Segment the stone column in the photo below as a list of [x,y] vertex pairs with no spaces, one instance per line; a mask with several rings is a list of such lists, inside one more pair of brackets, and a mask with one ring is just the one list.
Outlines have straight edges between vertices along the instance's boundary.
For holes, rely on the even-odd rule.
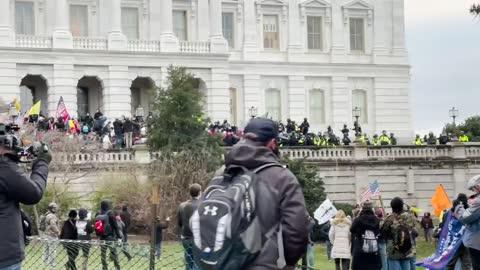
[[387,17],[386,14],[385,4],[384,1],[375,1],[374,14],[374,45],[373,50],[374,62],[377,63],[379,62],[378,56],[386,55],[386,30],[385,26]]
[[5,1],[0,1],[0,46],[11,47],[15,46],[15,39],[14,30],[11,24],[11,4],[10,6],[11,1],[7,0],[3,0]]
[[122,29],[121,12],[122,12],[121,5],[121,0],[110,0],[110,27],[108,35],[108,50],[125,50],[127,47],[127,40],[126,36],[122,33]]
[[289,109],[289,116],[292,120],[297,121],[303,121],[303,118],[307,117],[306,111],[305,94],[305,76],[289,76],[289,81],[288,85],[289,87],[288,91]]
[[55,24],[53,34],[53,47],[56,48],[69,49],[73,48],[73,39],[72,35],[70,31],[69,22],[69,9],[68,0],[55,0]]
[[[17,64],[14,62],[0,62],[0,89],[2,89],[0,100],[2,104],[6,104],[12,102],[14,98],[20,98],[20,88],[19,86],[20,82],[17,77]],[[22,108],[23,111],[30,108]]]
[[216,53],[228,53],[228,44],[223,36],[222,29],[222,7],[221,0],[209,0],[210,14],[209,12],[210,20],[210,34],[211,52]]
[[173,32],[173,7],[172,0],[161,0],[161,26],[160,24],[161,30],[161,52],[177,52],[179,49],[179,42],[177,38]]
[[197,13],[197,30],[198,40],[201,41],[208,41],[210,35],[209,14],[209,0],[198,0]]
[[256,60],[259,52],[258,44],[257,23],[255,4],[255,0],[244,0],[244,37],[243,50],[244,60]]
[[106,80],[105,87],[103,90],[104,114],[111,119],[118,118],[123,115],[127,117],[131,117],[131,80],[129,79],[129,75],[128,66],[109,66],[108,79]]
[[405,41],[405,25],[404,4],[404,0],[393,0],[393,54],[399,56],[407,56]]
[[161,36],[161,28],[159,27],[161,24],[161,2],[163,1],[150,1],[149,8],[149,14],[150,14],[149,18],[150,40],[159,40]]
[[263,107],[260,101],[261,99],[260,79],[260,75],[254,74],[245,74],[244,77],[244,93],[245,107],[244,105],[245,110],[244,114],[246,119],[250,119],[249,111],[251,107],[257,108],[258,114],[257,116],[261,115],[261,111]]
[[217,68],[219,69],[212,69],[211,79],[209,93],[211,97],[208,99],[210,112],[209,111],[209,115],[213,121],[222,121],[226,119],[230,119],[230,98],[229,85],[230,87],[228,71],[229,70]]
[[288,46],[288,56],[290,61],[294,61],[302,52],[301,40],[300,35],[301,31],[300,31],[299,6],[296,0],[289,0],[289,8],[288,10],[289,26],[288,39],[289,37]]
[[332,35],[331,58],[331,62],[336,63],[342,63],[346,62],[345,31],[346,31],[347,25],[344,24],[344,12],[342,8],[342,3],[339,1],[332,1]]
[[49,99],[48,111],[51,116],[55,116],[58,103],[60,97],[63,97],[66,106],[68,111],[71,116],[77,116],[77,88],[78,78],[75,78],[74,65],[70,63],[64,63],[60,64],[54,64],[53,69],[53,80],[51,86],[49,90]]

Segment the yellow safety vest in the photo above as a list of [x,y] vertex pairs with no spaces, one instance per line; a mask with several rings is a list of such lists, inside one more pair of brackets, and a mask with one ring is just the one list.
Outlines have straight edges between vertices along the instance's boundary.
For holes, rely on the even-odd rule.
[[468,136],[464,135],[462,135],[461,137],[460,135],[459,141],[462,142],[469,142],[469,140]]
[[415,139],[414,144],[414,145],[418,146],[423,145],[423,143],[422,139],[418,138],[420,139]]
[[391,141],[389,137],[385,135],[383,135],[381,136],[379,142],[380,140],[380,146],[382,142],[386,142],[389,146],[391,143]]

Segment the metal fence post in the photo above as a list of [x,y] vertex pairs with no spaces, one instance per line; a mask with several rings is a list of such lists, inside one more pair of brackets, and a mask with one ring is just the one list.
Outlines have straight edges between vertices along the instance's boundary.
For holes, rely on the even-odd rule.
[[157,209],[159,202],[159,188],[157,184],[154,184],[152,188],[152,195],[151,216],[152,220],[151,221],[151,229],[150,250],[150,270],[155,270],[155,266],[156,246],[156,223]]

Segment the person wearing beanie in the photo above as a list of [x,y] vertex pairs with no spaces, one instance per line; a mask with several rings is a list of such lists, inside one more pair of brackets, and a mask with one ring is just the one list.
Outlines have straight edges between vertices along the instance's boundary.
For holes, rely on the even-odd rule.
[[88,218],[88,210],[82,207],[79,211],[79,218],[76,223],[77,227],[78,239],[86,242],[79,243],[79,247],[82,252],[82,258],[81,269],[86,270],[87,268],[89,255],[91,246],[87,241],[91,241],[91,235],[94,231],[94,226],[92,222]]
[[71,210],[68,215],[68,219],[65,221],[60,234],[60,239],[67,240],[62,243],[67,252],[68,260],[65,266],[67,270],[76,270],[76,259],[78,255],[78,245],[70,240],[78,240],[78,234],[76,225],[77,211]]
[[350,230],[352,238],[352,243],[353,247],[352,250],[353,257],[352,270],[380,270],[382,267],[380,254],[379,252],[367,253],[364,252],[363,247],[364,237],[367,231],[373,232],[374,236],[378,236],[380,232],[380,226],[379,219],[375,215],[373,208],[373,204],[369,201],[368,201],[363,204],[358,216],[354,219]]
[[[390,203],[393,213],[386,218],[381,230],[381,234],[387,241],[388,268],[396,270],[410,270],[415,263],[416,252],[415,243],[413,238],[415,233],[415,219],[412,213],[408,211],[404,211],[404,204],[403,199],[396,197],[392,199]],[[405,239],[405,240],[401,246],[397,243],[398,239]]]

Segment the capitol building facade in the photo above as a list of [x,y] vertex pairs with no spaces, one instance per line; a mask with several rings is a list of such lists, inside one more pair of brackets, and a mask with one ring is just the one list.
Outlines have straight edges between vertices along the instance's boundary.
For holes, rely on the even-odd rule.
[[138,108],[143,108],[147,114],[152,97],[151,90],[164,84],[169,65],[184,66],[201,80],[200,89],[204,95],[204,110],[213,121],[226,120],[243,128],[252,112],[285,121],[288,117],[300,123],[306,116],[314,131],[325,131],[330,124],[338,133],[345,123],[352,126],[356,113],[364,131],[370,134],[386,130],[403,139],[412,135],[410,100],[410,69],[405,42],[404,0],[1,0],[0,8],[0,95],[5,102],[19,96],[23,111],[41,99],[43,114],[54,116],[59,98],[63,97],[70,114],[80,117],[100,109],[108,117],[133,116]]

